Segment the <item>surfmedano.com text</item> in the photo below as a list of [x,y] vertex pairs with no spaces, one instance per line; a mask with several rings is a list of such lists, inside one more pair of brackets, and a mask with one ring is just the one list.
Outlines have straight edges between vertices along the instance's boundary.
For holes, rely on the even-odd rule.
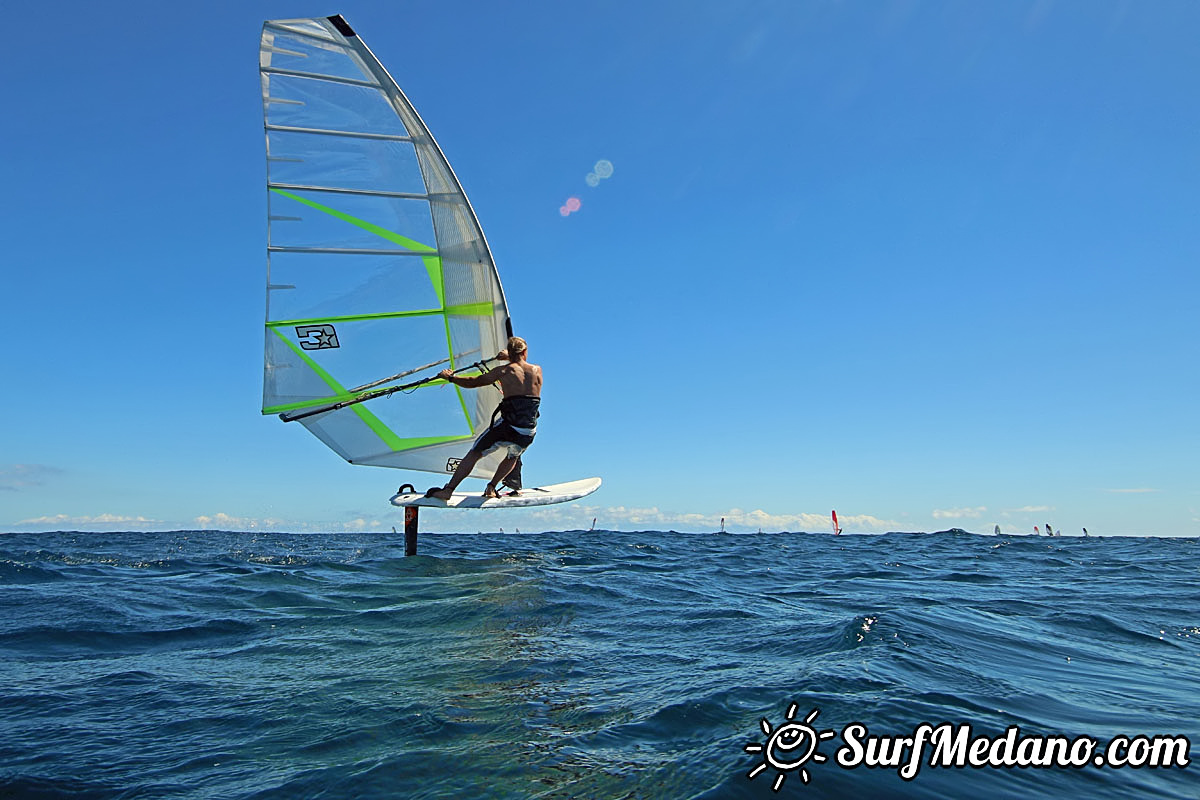
[[1186,767],[1189,763],[1190,742],[1186,736],[1114,736],[1101,748],[1099,740],[1086,736],[1070,738],[1062,736],[1022,736],[1019,726],[1010,726],[1001,737],[973,736],[970,725],[920,724],[909,737],[871,735],[862,723],[851,723],[843,729],[841,737],[844,743],[836,752],[836,761],[843,769],[862,766],[897,768],[899,776],[907,781],[914,779],[924,763],[932,767],[1023,767],[1027,768],[1140,767]]

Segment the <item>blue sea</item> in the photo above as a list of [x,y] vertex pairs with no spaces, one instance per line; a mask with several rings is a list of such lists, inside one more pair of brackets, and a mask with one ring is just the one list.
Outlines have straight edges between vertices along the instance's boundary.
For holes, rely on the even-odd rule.
[[405,558],[402,535],[219,532],[0,534],[0,798],[777,798],[1200,798],[1200,763],[1154,767],[954,765],[926,764],[909,780],[876,748],[878,766],[840,764],[847,727],[859,722],[874,737],[908,738],[923,723],[998,741],[1015,725],[1021,737],[1092,738],[1102,753],[1114,737],[1187,737],[1185,759],[1200,761],[1200,544],[1195,539],[1002,537],[961,533],[853,535],[569,531],[514,535],[422,534],[419,555]]

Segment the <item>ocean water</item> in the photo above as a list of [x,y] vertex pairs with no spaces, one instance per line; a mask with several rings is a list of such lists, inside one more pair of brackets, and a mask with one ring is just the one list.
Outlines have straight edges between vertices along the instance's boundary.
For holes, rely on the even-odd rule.
[[[616,533],[575,531],[519,535],[422,535],[420,556],[404,558],[402,537],[380,534],[301,535],[229,532],[0,534],[0,798],[890,798],[1200,798],[1200,543],[1193,539],[996,537],[954,533],[881,535]],[[1104,746],[1115,736],[1187,736],[1190,767],[924,766],[907,782],[896,765],[843,767],[837,760],[852,722],[878,736],[909,737],[922,722],[995,738],[1017,725],[1021,736],[1092,737]],[[770,739],[790,724],[800,740]]]

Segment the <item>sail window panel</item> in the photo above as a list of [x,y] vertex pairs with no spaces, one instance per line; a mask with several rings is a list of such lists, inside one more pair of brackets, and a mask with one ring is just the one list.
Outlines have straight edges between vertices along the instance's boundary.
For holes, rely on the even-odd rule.
[[295,288],[272,289],[269,293],[268,321],[325,318],[440,309],[440,301],[426,261],[434,257],[404,256],[343,255],[317,253],[273,253],[271,260],[272,283]]
[[270,246],[277,247],[333,248],[409,252],[434,252],[435,238],[428,203],[423,200],[295,190],[289,190],[285,193],[269,192],[269,211],[272,216],[297,217],[298,221],[273,222],[270,231]]
[[356,190],[424,194],[425,187],[412,143],[354,138],[334,137],[301,133],[272,131],[269,136],[269,182],[276,184],[304,185]]
[[[362,68],[346,46],[323,42],[307,36],[297,36],[269,28],[264,31],[260,56],[260,66],[281,69],[299,71],[355,80],[371,80],[371,76]],[[322,32],[316,35],[328,37],[328,33]]]
[[294,403],[298,403],[321,397],[331,397],[337,392],[304,358],[295,348],[295,336],[291,337],[292,345],[268,326],[266,330],[266,362],[265,366],[263,408],[269,409]]
[[[323,324],[318,321],[301,325],[275,324],[269,327],[310,370],[322,378],[324,386],[304,399],[334,397],[401,371],[446,359],[448,348],[444,323],[439,315],[422,317],[378,318],[325,322],[332,336],[325,339],[334,346],[308,350],[316,338],[306,332],[308,324]],[[315,386],[306,377],[282,378],[290,386]],[[425,373],[415,374],[404,380],[415,380],[435,374],[441,367],[432,367]],[[381,360],[381,353],[387,353],[386,361]],[[404,342],[402,350],[396,342]]]
[[270,75],[268,85],[270,99],[295,102],[271,102],[265,104],[266,124],[273,125],[361,133],[398,135],[403,136],[408,134],[385,94],[380,89],[327,82],[311,78],[281,75]]
[[[367,401],[364,405],[392,432],[399,438],[407,439],[451,437],[459,436],[468,437],[472,435],[472,429],[464,415],[459,398],[460,392],[473,400],[474,390],[462,390],[445,384],[418,388],[410,393]],[[460,445],[458,449],[460,457],[469,448]]]
[[468,353],[472,354],[464,361],[467,363],[480,357],[476,353],[489,357],[494,356],[499,348],[492,349],[489,345],[494,344],[481,335],[481,329],[477,319],[447,316],[447,325],[453,349],[457,353]]

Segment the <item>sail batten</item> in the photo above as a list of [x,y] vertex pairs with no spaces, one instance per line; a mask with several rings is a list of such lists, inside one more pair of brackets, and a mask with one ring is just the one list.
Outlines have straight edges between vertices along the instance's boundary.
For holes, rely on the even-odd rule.
[[[268,253],[277,253],[341,255],[386,256],[395,256],[399,257],[410,256],[430,257],[438,255],[438,251],[409,251],[390,249],[352,248],[291,247],[285,246],[269,246]],[[303,221],[303,218],[286,217],[281,219],[288,221]]]
[[265,74],[285,76],[337,83],[352,86],[358,86],[376,89],[382,89],[378,82],[352,79],[342,77],[302,71],[271,68],[262,68],[260,73]]
[[[268,189],[280,189],[290,191],[302,191],[346,194],[377,197],[387,197],[403,199],[430,200],[430,196],[426,194],[382,191],[330,186],[302,185],[283,183],[268,183]],[[301,161],[292,161],[292,163],[304,163]]]
[[[352,138],[399,142],[413,142],[412,137],[405,135],[375,133],[358,131],[323,129],[299,126],[275,125],[268,124],[264,127],[267,132],[294,133],[308,134],[324,136]],[[267,102],[295,102],[293,101],[281,101],[272,98]]]
[[[349,462],[445,473],[464,452],[462,444],[488,423],[501,397],[497,387],[450,387],[435,376],[441,366],[459,369],[464,358],[490,356],[502,348],[511,329],[504,293],[484,234],[456,176],[417,112],[377,59],[343,19],[272,20],[264,24],[259,59],[267,149],[267,298],[263,412],[294,419]],[[387,385],[407,375],[422,391]],[[480,461],[476,474],[489,474],[499,457]],[[400,365],[421,365],[396,373]]]

